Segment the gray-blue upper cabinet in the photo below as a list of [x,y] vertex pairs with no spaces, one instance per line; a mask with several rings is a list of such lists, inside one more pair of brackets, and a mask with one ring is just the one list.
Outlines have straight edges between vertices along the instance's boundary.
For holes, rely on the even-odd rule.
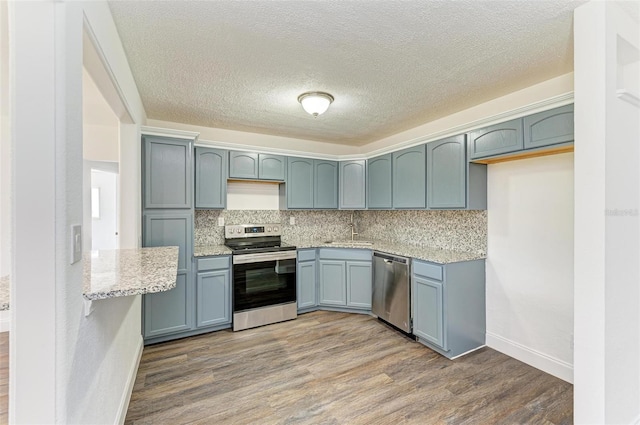
[[222,209],[226,207],[227,164],[227,156],[228,152],[224,150],[200,147],[195,147],[195,208],[202,209]]
[[466,174],[467,168],[465,134],[426,144],[427,154],[427,207],[437,209],[453,208],[460,209],[466,207]]
[[334,209],[338,208],[338,163],[335,161],[319,160],[314,160],[314,200],[313,207],[316,209]]
[[259,154],[255,153],[235,151],[231,151],[229,157],[229,178],[254,179],[258,179],[258,174],[259,164],[258,160]]
[[287,163],[286,198],[286,204],[288,208],[311,209],[314,203],[314,160],[306,158],[288,157]]
[[192,182],[193,178],[192,157],[192,140],[176,139],[145,135],[142,138],[143,142],[144,156],[143,169],[144,177],[143,181],[144,209],[157,208],[171,209],[192,208]]
[[353,160],[349,161],[343,161],[339,163],[339,209],[362,209],[366,208],[366,199],[365,195],[366,189],[366,162],[363,160]]
[[286,190],[286,207],[292,209],[334,209],[338,207],[338,163],[334,161],[307,159],[309,158],[288,157],[287,163]]
[[517,151],[523,149],[523,127],[522,118],[512,120],[476,130],[468,133],[469,153],[471,159],[480,158]]
[[366,177],[367,185],[367,192],[366,196],[368,209],[388,209],[392,208],[392,154],[387,154],[376,157],[367,160],[367,172]]
[[267,180],[284,181],[285,177],[286,161],[286,157],[280,155],[262,154],[247,152],[231,151],[229,158],[229,178],[260,180]]
[[258,171],[259,169],[258,178],[261,180],[268,180],[283,181],[285,180],[286,164],[286,157],[278,155],[263,154],[259,154],[259,164]]
[[426,176],[425,169],[426,165],[425,154],[425,144],[405,149],[392,153],[393,166],[392,193],[393,207],[400,209],[420,209],[426,207]]
[[574,141],[574,104],[564,106],[524,117],[524,148],[527,149],[540,147]]

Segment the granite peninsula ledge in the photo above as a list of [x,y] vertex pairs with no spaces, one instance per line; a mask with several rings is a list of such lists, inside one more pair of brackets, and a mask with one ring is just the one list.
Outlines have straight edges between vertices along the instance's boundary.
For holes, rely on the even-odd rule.
[[178,265],[179,247],[175,246],[168,247],[152,247],[144,248],[90,251],[83,253],[84,275],[83,297],[89,301],[168,291],[175,288]]

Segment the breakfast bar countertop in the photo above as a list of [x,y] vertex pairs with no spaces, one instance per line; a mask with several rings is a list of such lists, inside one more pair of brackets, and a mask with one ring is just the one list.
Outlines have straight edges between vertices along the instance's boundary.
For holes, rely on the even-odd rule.
[[159,247],[91,251],[83,253],[84,271],[83,297],[88,300],[96,300],[167,291],[175,288],[178,265],[179,248],[175,246]]

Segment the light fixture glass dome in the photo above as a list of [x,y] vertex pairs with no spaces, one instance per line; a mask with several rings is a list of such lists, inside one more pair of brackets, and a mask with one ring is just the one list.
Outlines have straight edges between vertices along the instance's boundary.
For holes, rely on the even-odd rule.
[[327,93],[323,92],[308,92],[302,94],[298,97],[298,101],[300,102],[304,110],[315,117],[322,114],[327,110],[329,106],[334,100],[333,96]]

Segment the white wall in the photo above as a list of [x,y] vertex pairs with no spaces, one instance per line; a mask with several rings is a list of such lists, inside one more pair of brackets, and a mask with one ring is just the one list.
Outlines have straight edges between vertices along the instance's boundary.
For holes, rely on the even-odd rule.
[[279,185],[274,183],[244,182],[240,181],[229,181],[227,187],[227,210],[279,210]]
[[[91,249],[96,250],[117,249],[117,190],[118,182],[117,173],[95,170],[91,170],[91,201],[92,205],[91,224],[91,238],[92,242]],[[97,217],[93,217],[93,202],[96,202]],[[98,192],[93,192],[95,188]],[[96,200],[93,199],[95,194]]]
[[[576,133],[575,156],[575,295],[574,418],[577,423],[640,424],[640,243],[640,148],[640,112],[637,71],[634,81],[625,82],[623,68],[640,60],[640,2],[625,2],[626,8],[635,8],[635,19],[625,13],[616,2],[591,2],[577,8],[574,13],[575,69],[575,127]],[[620,89],[631,90],[636,100],[630,102],[617,94]]]
[[[69,225],[82,222],[83,199],[82,188],[83,159],[82,154],[82,47],[83,21],[87,22],[127,103],[137,130],[126,132],[127,138],[122,141],[130,153],[120,168],[139,170],[139,125],[144,124],[146,117],[107,4],[103,2],[16,2],[9,5],[13,14],[12,43],[13,74],[11,83],[15,93],[14,144],[15,193],[20,195],[15,201],[14,297],[12,301],[10,412],[10,423],[116,423],[122,420],[142,344],[140,324],[140,297],[135,297],[98,301],[91,316],[84,317],[82,290],[82,263],[69,264]],[[125,214],[139,217],[139,199],[123,206]],[[128,184],[140,186],[139,172],[133,171]],[[38,246],[36,267],[34,267],[34,246]]]
[[573,342],[573,153],[564,154],[488,165],[488,247],[486,280],[487,304],[487,345],[572,383]]

